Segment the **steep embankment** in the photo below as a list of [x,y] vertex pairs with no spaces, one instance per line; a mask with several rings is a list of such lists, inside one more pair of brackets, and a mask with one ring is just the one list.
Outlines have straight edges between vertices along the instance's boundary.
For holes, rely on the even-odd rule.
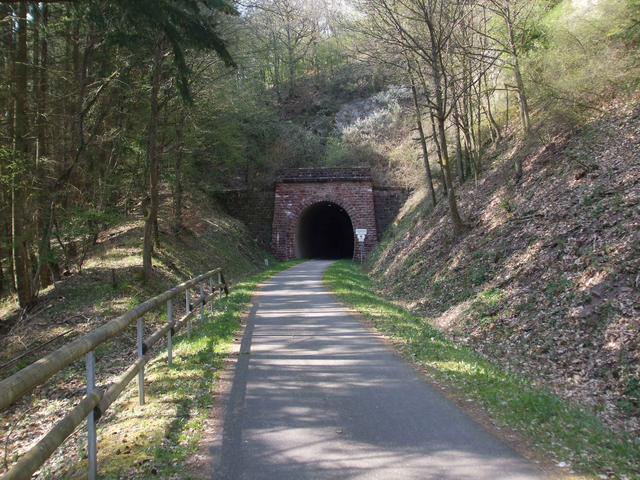
[[[179,234],[174,234],[171,229],[172,213],[169,198],[164,194],[159,215],[160,247],[154,252],[152,280],[146,284],[141,283],[142,265],[142,242],[144,223],[138,209],[99,234],[95,244],[80,237],[65,245],[67,252],[58,256],[65,258],[63,279],[42,292],[37,306],[25,315],[21,315],[13,297],[4,297],[0,306],[0,364],[7,357],[11,357],[24,347],[17,338],[27,325],[31,336],[41,325],[49,336],[51,324],[68,324],[73,316],[92,316],[106,312],[96,306],[112,302],[123,303],[158,293],[184,280],[211,268],[222,267],[231,282],[254,271],[270,256],[259,247],[241,222],[229,216],[203,195],[186,199],[182,217],[183,226]],[[30,337],[28,343],[38,340]]]
[[[66,336],[0,370],[0,378],[4,378],[50,351],[115,318],[142,301],[168,289],[184,280],[219,266],[223,267],[227,281],[233,284],[264,266],[264,258],[273,258],[257,246],[242,223],[230,217],[205,198],[187,198],[183,217],[184,228],[179,235],[172,234],[168,220],[172,217],[166,200],[160,215],[161,248],[155,251],[153,278],[144,285],[141,280],[143,221],[141,215],[131,215],[115,226],[101,233],[82,264],[82,271],[77,271],[79,258],[70,262],[70,275],[43,292],[37,306],[26,314],[11,309],[10,299],[5,299],[0,324],[0,365],[65,332]],[[160,342],[156,350],[162,358],[150,361],[146,379],[148,400],[144,408],[138,410],[134,381],[99,425],[100,467],[107,478],[117,478],[126,468],[139,473],[164,475],[181,471],[183,458],[197,447],[197,433],[212,401],[210,394],[218,370],[223,364],[224,354],[234,335],[243,306],[234,309],[234,305],[251,297],[251,287],[232,288],[232,297],[222,303],[215,315],[219,321],[195,327],[193,343],[176,338],[173,368],[167,369],[164,342]],[[77,361],[13,405],[2,411],[0,433],[6,451],[0,464],[0,474],[30,448],[83,396],[85,387],[83,362]],[[97,382],[99,386],[108,386],[137,357],[135,328],[128,328],[97,349]],[[84,457],[84,430],[80,428],[56,452],[41,471],[39,478],[71,478],[87,470],[78,464]],[[167,320],[163,309],[158,309],[145,317],[145,337]],[[184,298],[174,301],[174,314],[179,317],[185,314]]]
[[[565,132],[549,141],[526,145],[505,142],[492,156],[493,161],[476,183],[472,179],[456,189],[468,230],[457,238],[451,236],[446,201],[430,211],[423,192],[416,192],[367,264],[368,272],[383,293],[430,320],[439,329],[493,360],[548,386],[561,395],[589,407],[609,424],[640,435],[640,132],[640,108],[637,102],[613,102],[604,113],[592,119],[581,131]],[[516,154],[524,159],[524,178],[514,187],[511,166]]]

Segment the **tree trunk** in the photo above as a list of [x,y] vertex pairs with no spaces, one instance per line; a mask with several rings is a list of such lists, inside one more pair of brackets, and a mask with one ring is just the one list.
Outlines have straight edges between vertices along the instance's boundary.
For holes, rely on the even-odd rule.
[[486,107],[487,112],[487,116],[490,122],[492,129],[496,135],[496,141],[499,142],[502,140],[502,135],[501,130],[498,124],[492,115],[490,97],[488,83],[486,78],[486,74],[484,75],[485,85],[485,92],[487,108]]
[[444,170],[442,156],[442,152],[440,146],[433,113],[430,113],[431,124],[432,128],[432,138],[436,147],[437,155],[441,173],[441,181],[443,189],[443,193],[445,197],[448,195],[448,187]]
[[[42,159],[49,155],[46,140],[46,95],[48,88],[48,41],[47,36],[48,4],[43,3],[41,9],[38,5],[35,8],[39,16],[35,24],[38,35],[34,35],[34,49],[37,53],[39,48],[39,62],[35,62],[36,66],[35,82],[36,90],[36,177],[40,207],[40,213],[38,221],[39,230],[43,231],[47,226],[47,219],[43,217],[42,213],[45,209],[46,197],[45,173]],[[51,282],[50,260],[51,254],[48,241],[44,243],[44,248],[39,251],[38,260],[40,271],[39,279],[34,282],[34,291],[39,283],[44,288],[48,287]],[[41,37],[40,42],[36,41]]]
[[[159,173],[159,171],[163,156],[166,145],[166,138],[168,126],[168,100],[164,104],[164,110],[163,129],[162,138],[160,143],[160,147],[158,149],[157,158],[157,169]],[[160,238],[158,222],[158,217],[157,212],[154,221],[154,246],[158,251],[161,247],[160,242]],[[159,199],[158,197],[157,208],[159,210]]]
[[456,131],[456,156],[457,162],[459,183],[461,184],[465,181],[464,166],[462,152],[462,146],[460,128],[460,119],[458,113],[457,102],[454,106],[454,116]]
[[506,104],[506,117],[505,128],[506,134],[508,137],[509,133],[509,89],[505,83]]
[[176,150],[174,160],[174,219],[173,230],[175,233],[179,233],[181,226],[182,194],[181,173],[181,165],[183,152],[182,135],[185,118],[185,112],[182,108],[180,114],[176,127]]
[[522,79],[519,63],[518,55],[514,37],[513,29],[510,21],[507,19],[507,26],[509,38],[509,42],[511,50],[511,54],[513,59],[513,72],[517,90],[521,121],[524,129],[525,134],[529,132],[531,127],[530,122],[529,110],[525,90],[524,83]]
[[163,53],[162,50],[162,33],[159,29],[156,34],[156,46],[154,60],[154,66],[150,104],[151,108],[149,127],[149,140],[147,154],[150,175],[150,207],[146,215],[145,224],[143,248],[143,277],[145,281],[151,277],[152,257],[153,227],[157,217],[158,207],[158,189],[159,161],[157,140],[158,126],[158,100],[160,85]]
[[477,101],[477,146],[476,167],[478,172],[482,171],[482,148],[481,125],[481,107],[482,103],[481,88],[481,84],[478,82]]
[[467,131],[469,138],[469,144],[471,155],[471,162],[475,173],[477,174],[476,162],[477,144],[474,128],[475,121],[475,117],[473,109],[473,105],[471,95],[469,92],[466,96],[466,104]]
[[278,54],[277,41],[275,34],[272,34],[273,48],[273,56],[274,78],[274,87],[276,91],[278,102],[282,104],[282,99],[280,83],[280,71],[279,64],[280,58]]
[[[9,284],[9,290],[12,294],[16,292],[15,278],[13,264],[13,254],[12,243],[8,242],[7,245],[7,250],[5,258],[6,258],[8,262],[7,271],[7,276]],[[12,238],[11,237],[11,231],[12,225],[7,216],[6,221],[2,226],[2,235],[8,239]],[[9,206],[11,205],[11,199],[9,195],[4,197],[5,202],[4,203]]]
[[20,175],[15,175],[12,184],[12,230],[11,235],[13,243],[13,251],[14,281],[18,295],[19,305],[23,308],[30,306],[34,301],[31,286],[31,281],[29,276],[28,253],[27,243],[23,225],[24,211],[24,202],[25,198],[22,185],[16,185],[16,180],[21,180]]
[[18,8],[17,31],[17,46],[14,66],[15,100],[14,160],[18,166],[12,177],[12,229],[13,255],[15,282],[20,306],[25,308],[31,305],[34,301],[29,272],[27,241],[23,222],[26,217],[25,206],[26,197],[23,184],[28,157],[28,143],[26,138],[28,130],[27,102],[28,88],[27,68],[28,62],[27,37],[27,2],[20,2]]
[[432,62],[431,66],[435,88],[436,119],[438,124],[439,139],[442,158],[442,163],[448,188],[448,200],[454,235],[462,233],[463,225],[458,209],[449,163],[448,151],[446,139],[445,125],[446,117],[445,113],[446,109],[441,83],[441,73],[439,69],[440,61],[439,53],[436,48],[437,44],[434,31],[430,29],[432,49]]
[[465,177],[468,178],[471,174],[472,169],[471,166],[472,144],[468,126],[469,122],[466,94],[462,96],[461,112],[459,112],[460,124],[460,129],[461,129],[464,141],[464,147],[465,153],[464,157],[465,167]]
[[521,179],[523,174],[522,167],[522,160],[520,156],[521,155],[516,154],[515,157],[515,173],[514,177],[515,183],[519,183]]
[[447,196],[448,198],[453,227],[453,233],[456,235],[462,232],[462,221],[459,213],[452,179],[451,170],[449,164],[448,150],[446,142],[445,121],[443,117],[436,117],[437,121],[442,151],[443,166],[446,177],[446,181],[449,187]]
[[[43,208],[43,214],[41,218],[42,223],[41,228],[42,236],[39,244],[38,253],[35,264],[37,265],[36,271],[32,282],[34,294],[36,296],[41,285],[45,287],[49,285],[49,274],[48,272],[50,244],[50,233],[53,227],[53,217],[55,201],[56,196],[52,196],[49,205]],[[45,282],[41,283],[45,275],[46,277]]]
[[292,58],[292,54],[290,52],[289,54],[289,92],[288,94],[289,98],[293,98],[295,93],[295,65]]
[[[12,22],[5,22],[2,34],[6,39],[6,43],[1,45],[3,53],[3,76],[1,85],[3,96],[2,101],[6,109],[4,113],[6,125],[6,137],[11,141],[14,137],[14,75],[13,68],[15,48]],[[6,256],[8,263],[8,273],[9,285],[11,293],[15,293],[13,262],[13,244],[10,240],[7,244]],[[7,239],[11,239],[11,234],[12,222],[9,215],[2,218],[3,222],[1,235]],[[11,206],[11,193],[10,189],[1,189],[0,193],[2,204],[6,208]],[[3,19],[12,14],[12,5],[0,5],[0,9]],[[0,162],[0,176],[7,176],[8,172],[3,162]],[[0,245],[4,252],[4,241]]]
[[318,45],[316,41],[314,41],[312,51],[312,58],[311,62],[314,73],[316,87],[319,87],[320,81],[320,71],[318,55],[317,48]]
[[295,78],[295,74],[294,55],[292,41],[290,35],[290,31],[288,26],[287,29],[287,47],[289,74],[288,82],[289,84],[289,90],[288,95],[289,99],[293,98],[294,94]]
[[422,151],[428,191],[432,206],[435,207],[437,201],[433,185],[428,156],[428,152],[421,116],[419,101],[415,84],[409,63],[407,60],[407,68],[410,80],[411,87],[416,115],[417,126],[419,133]]
[[461,116],[462,124],[461,130],[463,135],[465,155],[465,177],[467,178],[471,175],[472,171],[472,142],[468,127],[469,120],[466,112]]
[[13,294],[17,293],[17,287],[15,281],[15,277],[14,260],[13,253],[11,253],[9,257],[9,270],[10,288],[10,292]]
[[[82,132],[82,118],[78,115],[81,111],[81,105],[78,105],[78,99],[82,98],[79,91],[82,89],[82,83],[80,77],[80,52],[79,29],[79,20],[72,25],[72,33],[69,39],[71,43],[69,47],[71,52],[71,70],[70,75],[75,79],[75,83],[70,86],[76,94],[75,110],[72,102],[69,102],[69,109],[70,119],[75,119],[75,124],[72,123],[71,128],[73,129],[72,144],[69,152],[77,151],[81,141],[77,134]],[[70,12],[70,18],[73,18]]]

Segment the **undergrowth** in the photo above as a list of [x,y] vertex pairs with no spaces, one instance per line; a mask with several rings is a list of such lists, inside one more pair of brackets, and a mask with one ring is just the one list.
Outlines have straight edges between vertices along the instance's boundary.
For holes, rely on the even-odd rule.
[[[343,302],[356,310],[372,322],[375,328],[395,342],[404,357],[426,368],[429,375],[439,382],[451,385],[467,398],[479,404],[496,424],[517,430],[532,448],[542,455],[570,469],[590,475],[613,475],[617,478],[640,479],[640,471],[637,460],[640,456],[640,441],[623,434],[616,434],[591,413],[567,402],[540,387],[532,385],[528,380],[487,361],[467,347],[452,342],[442,333],[434,329],[425,319],[412,315],[409,311],[379,297],[370,280],[357,266],[348,261],[341,261],[331,265],[325,272],[323,279],[327,286]],[[485,302],[475,307],[481,315],[495,299],[498,293],[488,291],[484,297]]]

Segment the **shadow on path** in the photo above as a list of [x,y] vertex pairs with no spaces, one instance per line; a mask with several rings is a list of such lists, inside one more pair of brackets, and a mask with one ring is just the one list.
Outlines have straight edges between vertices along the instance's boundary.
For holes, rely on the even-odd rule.
[[419,376],[415,371],[349,314],[321,285],[321,274],[329,261],[312,261],[293,267],[265,282],[249,315],[224,416],[221,439],[210,445],[212,479],[345,479],[349,478],[528,479],[546,478],[542,473],[455,407]]

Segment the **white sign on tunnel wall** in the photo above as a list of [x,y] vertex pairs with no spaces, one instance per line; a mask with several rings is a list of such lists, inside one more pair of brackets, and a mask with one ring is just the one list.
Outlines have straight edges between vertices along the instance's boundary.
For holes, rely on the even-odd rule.
[[356,233],[359,242],[364,242],[367,231],[367,229],[356,229],[355,233]]

